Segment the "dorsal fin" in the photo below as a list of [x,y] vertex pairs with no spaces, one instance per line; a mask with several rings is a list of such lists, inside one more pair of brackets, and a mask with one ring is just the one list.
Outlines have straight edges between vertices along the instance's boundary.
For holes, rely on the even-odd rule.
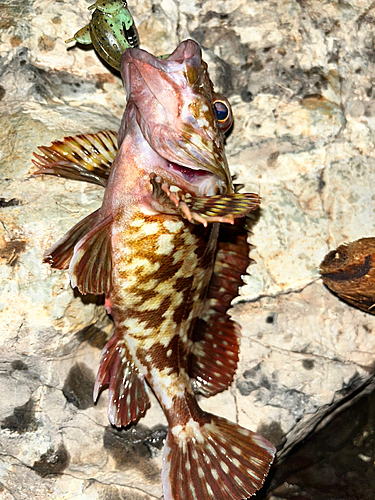
[[117,134],[112,131],[108,130],[99,132],[96,134],[84,134],[66,137],[61,141],[54,141],[50,147],[42,146],[37,148],[44,154],[42,155],[34,153],[36,160],[31,160],[39,169],[34,175],[46,174],[53,175],[69,179],[83,181],[103,186],[105,187],[107,182],[111,167],[118,150],[117,143]]
[[251,261],[249,257],[249,246],[247,242],[247,233],[242,220],[237,220],[234,226],[221,225],[219,234],[218,247],[213,273],[209,287],[205,307],[195,326],[192,338],[193,342],[189,363],[189,374],[193,381],[196,390],[206,396],[210,396],[228,388],[233,379],[238,362],[240,327],[228,316],[227,311],[230,307],[232,299],[238,295],[238,287],[243,284],[242,277]]
[[72,288],[77,287],[82,294],[92,293],[93,294],[108,294],[111,288],[112,265],[110,227],[114,217],[110,215],[104,219],[85,236],[78,243],[75,247],[73,257],[70,263],[69,270]]

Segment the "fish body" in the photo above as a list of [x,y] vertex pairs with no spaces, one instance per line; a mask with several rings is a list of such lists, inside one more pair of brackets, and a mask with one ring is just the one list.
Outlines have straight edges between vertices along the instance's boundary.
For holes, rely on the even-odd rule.
[[[54,267],[69,268],[72,285],[84,293],[106,293],[106,309],[115,321],[115,334],[104,349],[94,391],[95,400],[103,386],[109,386],[109,417],[112,424],[123,427],[135,422],[146,412],[149,402],[147,382],[156,395],[167,417],[169,429],[164,451],[162,477],[165,500],[231,500],[249,497],[262,486],[276,451],[267,440],[247,429],[203,411],[196,402],[195,391],[209,396],[226,388],[232,380],[238,359],[238,326],[225,314],[249,262],[246,237],[231,237],[217,248],[220,221],[231,223],[258,205],[257,195],[235,193],[224,152],[222,126],[216,115],[215,100],[227,105],[227,101],[214,93],[199,46],[191,40],[182,43],[167,59],[162,61],[141,49],[128,49],[122,58],[122,75],[127,91],[127,105],[118,136],[118,151],[108,176],[102,207],[77,225],[46,253],[46,258]],[[56,148],[41,148],[46,157],[37,156],[40,173],[49,173],[71,177],[76,165],[75,178],[79,177],[80,161],[65,162]],[[98,170],[96,165],[87,169],[95,182]],[[76,143],[70,138],[65,149]],[[75,142],[84,143],[80,135]],[[103,134],[97,141],[105,142]]]

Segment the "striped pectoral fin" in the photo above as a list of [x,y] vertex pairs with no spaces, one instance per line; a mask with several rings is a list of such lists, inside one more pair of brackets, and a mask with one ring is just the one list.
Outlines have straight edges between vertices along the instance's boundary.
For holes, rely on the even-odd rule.
[[111,247],[111,225],[114,217],[110,215],[102,220],[81,239],[74,248],[74,253],[69,266],[69,271],[72,288],[77,287],[79,291],[83,294],[89,293],[94,294],[109,294],[111,287],[112,264]]
[[111,424],[118,427],[127,426],[131,423],[138,421],[140,417],[144,415],[150,406],[148,391],[144,378],[138,371],[133,362],[128,351],[121,340],[115,334],[107,344],[103,351],[100,367],[96,378],[94,390],[94,401],[96,401],[100,392],[104,386],[109,386],[109,391],[108,414]]
[[247,233],[242,220],[237,220],[234,226],[222,225],[220,229],[216,258],[213,273],[209,287],[205,307],[193,330],[192,337],[193,342],[189,362],[189,374],[193,381],[195,390],[206,396],[210,396],[228,388],[233,379],[239,358],[240,326],[231,319],[227,313],[232,301],[238,294],[238,287],[243,284],[242,277],[251,261],[249,257],[249,246],[247,242]]
[[33,153],[36,159],[31,161],[40,169],[35,172],[35,175],[48,174],[74,180],[83,181],[103,186],[105,187],[113,161],[117,153],[118,148],[117,143],[117,134],[112,131],[102,131],[96,134],[84,134],[75,136],[65,137],[64,140],[54,142],[48,147],[44,146],[38,147],[42,154]]
[[194,220],[201,223],[206,226],[208,222],[221,222],[234,224],[234,219],[243,217],[249,212],[258,208],[260,202],[260,198],[257,194],[251,193],[232,193],[230,194],[202,197],[185,196],[183,200],[179,202],[179,208],[188,220]]
[[252,496],[263,484],[275,455],[275,447],[264,438],[253,432],[217,416],[204,413],[205,423],[190,420],[187,424],[170,427],[164,450],[162,475],[164,500],[240,500]]
[[234,193],[222,195],[195,197],[189,194],[185,194],[180,191],[172,191],[171,186],[160,177],[152,173],[151,182],[153,189],[154,207],[163,213],[178,213],[190,221],[200,223],[205,226],[209,223],[218,222],[234,224],[234,219],[243,217],[249,212],[256,209],[260,203],[260,198],[257,194],[251,193]]
[[97,223],[99,215],[99,210],[97,210],[79,222],[70,230],[57,242],[44,253],[43,260],[51,265],[51,267],[59,269],[67,269],[72,258],[75,246]]

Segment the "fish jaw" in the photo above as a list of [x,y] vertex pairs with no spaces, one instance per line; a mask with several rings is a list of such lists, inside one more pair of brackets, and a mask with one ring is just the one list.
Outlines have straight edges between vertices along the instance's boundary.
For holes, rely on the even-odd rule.
[[[223,134],[219,127],[213,105],[212,84],[208,76],[206,63],[202,61],[200,47],[192,39],[181,43],[167,59],[162,61],[142,49],[128,49],[122,57],[121,73],[127,90],[128,102],[133,103],[137,109],[137,119],[144,136],[154,150],[171,163],[194,170],[206,170],[217,177],[219,192],[232,192],[232,184],[223,146]],[[119,136],[120,142],[125,135],[124,129],[127,125],[123,122]]]
[[[146,213],[157,213],[151,208],[156,205],[151,181],[152,177],[159,176],[172,187],[195,196],[211,196],[217,193],[222,185],[222,181],[217,176],[206,170],[194,170],[169,162],[150,146],[148,142],[144,137],[136,118],[137,109],[129,103],[125,115],[126,133],[112,167],[110,175],[108,180],[101,211],[106,215],[126,212],[130,215],[135,209],[139,209]],[[176,207],[171,203],[172,212],[176,213]]]
[[[191,89],[198,85],[202,85],[207,98],[211,98],[211,81],[206,84],[205,80],[207,65],[202,60],[200,46],[190,39],[181,43],[173,53],[166,60],[161,60],[146,51],[139,49],[129,51],[122,57],[122,74],[126,89],[128,99],[131,94],[140,90],[144,91],[144,85],[161,104],[170,117],[176,118],[182,113],[182,105],[185,99],[170,98],[174,94]],[[139,74],[134,71],[138,70]]]

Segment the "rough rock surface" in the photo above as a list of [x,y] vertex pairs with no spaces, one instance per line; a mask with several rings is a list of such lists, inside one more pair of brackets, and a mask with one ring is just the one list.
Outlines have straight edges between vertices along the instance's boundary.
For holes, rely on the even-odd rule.
[[[276,1],[236,0],[195,2],[188,0],[147,0],[130,3],[144,48],[160,55],[172,51],[180,40],[191,37],[201,44],[217,90],[226,94],[232,105],[236,125],[226,144],[229,164],[247,190],[259,191],[263,206],[253,225],[254,263],[232,311],[243,327],[241,359],[235,383],[228,392],[201,402],[204,407],[262,433],[279,447],[281,456],[316,426],[326,415],[372,379],[375,352],[374,317],[348,306],[323,287],[317,269],[326,252],[343,242],[374,235],[373,191],[375,180],[373,139],[375,131],[374,79],[375,53],[373,45],[375,9],[371,1]],[[100,352],[112,327],[96,297],[81,298],[71,290],[66,272],[55,271],[42,264],[42,253],[75,223],[100,206],[101,188],[53,178],[32,177],[31,156],[36,147],[69,135],[118,127],[126,101],[120,79],[102,64],[91,49],[67,48],[64,42],[91,17],[85,0],[10,0],[0,5],[0,185],[0,347],[0,497],[6,499],[122,499],[143,500],[161,497],[160,469],[162,444],[167,424],[157,402],[134,429],[118,431],[110,427],[106,413],[106,392],[94,407],[91,395]]]

